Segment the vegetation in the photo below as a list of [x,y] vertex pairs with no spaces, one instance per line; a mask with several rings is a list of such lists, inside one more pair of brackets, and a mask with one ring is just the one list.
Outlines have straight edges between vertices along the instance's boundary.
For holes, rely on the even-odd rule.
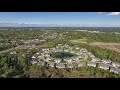
[[[106,28],[100,28],[102,29],[96,28],[86,28],[89,30],[96,30],[104,32],[102,33],[90,33],[88,32],[74,31],[80,29],[86,29],[84,28],[64,28],[61,30],[59,30],[59,28],[52,29],[50,28],[46,28],[46,30],[39,30],[38,28],[34,30],[29,30],[26,28],[23,30],[17,30],[13,29],[7,30],[0,30],[0,78],[120,78],[120,76],[115,74],[113,74],[107,71],[96,68],[90,67],[81,67],[77,69],[63,69],[49,68],[45,66],[44,67],[39,65],[32,65],[30,62],[32,56],[38,51],[42,48],[48,47],[48,48],[56,46],[58,44],[68,44],[71,46],[79,45],[77,46],[82,47],[83,47],[87,49],[91,52],[97,57],[101,58],[102,59],[104,58],[109,59],[113,61],[120,62],[120,53],[115,51],[103,48],[97,46],[91,45],[88,43],[97,42],[105,42],[116,43],[120,43],[120,36],[119,34],[111,33],[115,30],[110,30],[105,31]],[[34,39],[42,40],[46,40],[43,42],[42,41],[35,43],[37,42],[29,43],[25,43],[25,41],[32,40],[36,40]],[[54,53],[52,56],[54,57],[62,52],[58,53]],[[9,53],[14,52],[15,50],[16,54],[11,54]],[[119,32],[119,30],[115,28],[116,32]],[[88,60],[91,60],[91,58],[88,58]],[[86,43],[83,42],[88,42]]]

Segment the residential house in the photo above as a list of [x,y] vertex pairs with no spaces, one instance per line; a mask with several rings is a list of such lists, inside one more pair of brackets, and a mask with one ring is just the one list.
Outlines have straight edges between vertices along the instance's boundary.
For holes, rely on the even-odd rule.
[[87,65],[90,66],[96,67],[96,63],[94,62],[87,62]]
[[106,59],[102,59],[102,62],[105,64],[110,64],[111,62],[111,60]]
[[74,68],[74,65],[72,63],[68,63],[67,66],[67,68]]
[[17,54],[16,51],[12,51],[14,52],[10,52],[10,54]]
[[76,50],[79,50],[81,48],[77,47],[76,46]]
[[65,65],[62,63],[57,63],[56,66],[56,68],[65,68]]
[[93,57],[95,58],[92,58],[91,62],[98,62],[102,60],[99,58]]
[[64,52],[69,52],[69,50],[67,49],[65,49]]
[[47,65],[50,67],[54,67],[55,63],[53,62],[47,62]]
[[112,66],[115,67],[120,67],[120,63],[116,62],[112,62]]
[[77,56],[70,58],[74,61],[78,61],[79,59],[79,57]]
[[30,62],[33,64],[39,63],[36,61],[32,60]]
[[72,61],[72,59],[71,58],[67,58],[63,60],[69,63],[73,62]]
[[120,69],[118,68],[111,67],[110,70],[110,72],[112,72],[116,74],[120,74]]
[[86,66],[86,63],[84,62],[76,62],[78,67],[85,66]]
[[60,63],[62,61],[60,60],[62,59],[56,58],[54,59],[55,63]]
[[109,65],[108,64],[100,63],[98,66],[98,68],[104,69],[105,70],[109,70]]

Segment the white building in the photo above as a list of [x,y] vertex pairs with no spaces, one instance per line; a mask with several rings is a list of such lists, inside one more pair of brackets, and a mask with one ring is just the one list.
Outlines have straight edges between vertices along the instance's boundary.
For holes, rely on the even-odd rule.
[[120,63],[114,62],[112,62],[112,66],[115,67],[120,67]]
[[72,64],[67,64],[67,68],[74,68],[74,65]]
[[62,63],[57,63],[56,66],[56,68],[65,68],[65,65]]
[[84,62],[76,62],[78,67],[85,66],[86,66],[86,63]]
[[60,63],[62,61],[60,60],[62,59],[56,58],[54,59],[55,63]]
[[99,68],[106,70],[110,69],[109,68],[109,65],[102,63],[100,63],[98,67]]
[[50,67],[54,67],[55,63],[53,62],[47,62],[47,65]]
[[111,60],[105,59],[100,60],[105,64],[110,64],[111,62]]
[[67,58],[63,60],[67,62],[69,63],[72,63],[72,59],[71,58]]
[[90,66],[96,67],[96,63],[94,62],[87,62],[87,65]]
[[110,68],[110,72],[112,72],[116,74],[120,74],[120,69],[112,67]]
[[102,60],[99,58],[93,57],[95,58],[92,58],[91,62],[98,62]]

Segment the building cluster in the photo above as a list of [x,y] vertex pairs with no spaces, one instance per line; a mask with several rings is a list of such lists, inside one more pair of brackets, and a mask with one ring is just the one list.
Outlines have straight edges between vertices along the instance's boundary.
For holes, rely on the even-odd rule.
[[[110,60],[106,59],[102,59],[102,61],[100,58],[94,57],[96,56],[87,50],[88,49],[82,48],[77,47],[79,46],[71,47],[70,46],[65,44],[65,45],[58,44],[56,47],[52,48],[48,48],[42,49],[38,52],[34,54],[31,58],[32,58],[31,63],[34,64],[38,64],[43,66],[46,65],[49,67],[64,68],[76,68],[84,66],[87,66],[94,67],[106,70],[108,70],[113,73],[118,74],[120,74],[120,63],[114,62],[113,62]],[[68,58],[61,59],[59,58],[54,58],[51,56],[53,52],[54,53],[56,52],[67,52],[75,54],[75,56]]]

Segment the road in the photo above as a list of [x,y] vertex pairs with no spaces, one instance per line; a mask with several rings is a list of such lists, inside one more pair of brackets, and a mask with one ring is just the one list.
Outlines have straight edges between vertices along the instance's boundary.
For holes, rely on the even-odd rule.
[[8,52],[18,48],[24,47],[26,45],[19,45],[19,46],[12,48],[5,50],[0,51],[0,54]]

